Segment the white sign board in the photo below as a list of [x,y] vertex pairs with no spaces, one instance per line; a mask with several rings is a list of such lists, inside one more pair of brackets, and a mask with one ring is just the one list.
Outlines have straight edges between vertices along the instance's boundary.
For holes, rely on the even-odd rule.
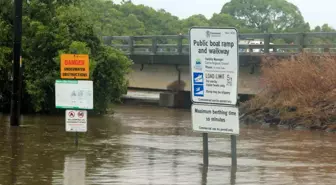
[[228,104],[235,105],[237,101],[238,81],[239,58],[238,54],[238,33],[236,29],[232,28],[216,29],[218,28],[190,28],[190,60],[192,84],[191,95],[193,103]]
[[56,80],[55,85],[55,100],[56,108],[67,109],[93,109],[93,82],[88,80]]
[[192,114],[192,120],[193,130],[198,132],[207,133],[222,133],[232,135],[239,135],[239,111],[237,107],[233,107],[213,105],[209,105],[193,104],[191,108]]
[[85,110],[66,110],[66,131],[69,132],[87,132],[87,111]]

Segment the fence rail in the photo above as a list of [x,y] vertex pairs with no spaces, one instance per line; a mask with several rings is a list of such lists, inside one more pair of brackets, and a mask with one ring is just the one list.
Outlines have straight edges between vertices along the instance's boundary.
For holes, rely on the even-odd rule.
[[[239,55],[250,55],[255,56],[268,54],[277,55],[291,55],[302,52],[323,53],[323,52],[336,53],[336,32],[312,32],[308,33],[263,33],[239,34]],[[146,36],[104,36],[103,39],[104,44],[117,48],[123,51],[128,55],[189,55],[189,41],[188,43],[189,35],[148,35]],[[275,44],[277,43],[288,43],[286,44]]]

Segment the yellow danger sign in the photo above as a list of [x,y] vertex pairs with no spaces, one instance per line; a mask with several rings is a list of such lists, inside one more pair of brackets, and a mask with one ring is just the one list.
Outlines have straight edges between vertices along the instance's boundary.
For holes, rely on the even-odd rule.
[[63,79],[89,79],[89,56],[86,54],[62,54],[61,57],[60,67],[61,77]]

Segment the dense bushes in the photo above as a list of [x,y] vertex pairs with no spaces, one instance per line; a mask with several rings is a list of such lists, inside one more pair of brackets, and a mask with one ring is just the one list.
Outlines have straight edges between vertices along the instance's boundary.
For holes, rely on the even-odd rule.
[[[26,4],[25,13],[23,19],[22,57],[23,61],[23,110],[31,112],[51,112],[55,111],[54,86],[55,80],[60,78],[60,54],[67,53],[90,54],[90,76],[94,83],[95,112],[104,113],[110,103],[118,101],[122,94],[126,92],[127,85],[126,76],[130,66],[130,60],[120,52],[111,48],[104,47],[99,39],[94,32],[93,23],[89,22],[83,15],[84,10],[76,6],[61,0],[59,4],[53,2],[45,3],[38,1],[30,1],[29,5]],[[6,21],[6,17],[0,17],[0,24],[4,25],[1,29],[1,40],[6,42],[1,43],[0,52],[0,64],[1,76],[0,83],[2,108],[7,111],[10,105],[11,67],[11,36],[3,37],[10,34],[12,30],[7,28],[11,28],[11,21]]]

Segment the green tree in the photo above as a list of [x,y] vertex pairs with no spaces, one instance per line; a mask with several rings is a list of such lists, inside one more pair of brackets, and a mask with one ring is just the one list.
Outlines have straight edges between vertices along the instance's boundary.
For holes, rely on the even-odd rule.
[[[321,45],[326,44],[334,44],[336,43],[336,39],[334,37],[330,36],[326,37],[320,37],[322,38],[315,37],[306,39],[308,44],[317,44]],[[324,24],[321,26],[317,26],[311,31],[314,32],[335,32],[336,30],[328,25],[329,24]]]
[[221,13],[228,14],[234,17],[239,20],[243,21],[249,28],[257,29],[261,32],[275,32],[296,31],[309,31],[308,24],[305,23],[302,15],[300,11],[294,4],[290,3],[285,0],[232,0],[223,6]]
[[241,22],[238,21],[230,15],[226,14],[219,14],[215,13],[211,18],[209,21],[210,22],[210,26],[222,26],[235,27],[239,27]]
[[[95,110],[99,113],[104,113],[110,103],[117,102],[125,91],[127,84],[126,76],[131,63],[130,60],[117,50],[109,49],[102,45],[101,41],[94,31],[94,27],[96,23],[91,21],[87,16],[88,9],[82,9],[78,2],[65,0],[61,1],[42,1],[32,0],[25,3],[23,19],[22,53],[23,59],[23,94],[24,108],[28,107],[35,112],[48,112],[55,111],[54,86],[55,80],[59,78],[59,66],[60,54],[65,53],[70,53],[89,54],[90,58],[90,64],[91,78],[94,82],[95,86],[94,97],[97,102],[95,102]],[[10,19],[8,14],[1,14],[0,21],[0,38],[2,43],[6,42],[11,40],[12,26],[10,21],[4,21]],[[0,70],[10,72],[11,60],[9,44],[0,44]],[[0,83],[2,89],[9,85],[7,73],[1,73]],[[4,89],[1,94],[3,97]]]
[[[180,29],[179,31],[180,26],[178,25],[179,21],[178,22],[178,17],[174,16],[173,16],[169,13],[163,10],[156,11],[152,8],[144,5],[136,5],[130,2],[126,2],[124,3],[116,6],[119,11],[123,12],[124,16],[125,17],[126,17],[131,14],[135,15],[139,21],[143,22],[145,30],[145,34],[150,35],[168,35],[175,34],[179,33]],[[131,24],[126,21],[123,23],[126,25]]]
[[108,106],[110,102],[120,102],[122,95],[127,93],[128,81],[124,76],[130,72],[130,67],[132,63],[130,61],[125,55],[118,51],[110,47],[101,46],[100,50],[102,51],[96,57],[97,63],[96,68],[93,73],[95,95],[94,97],[95,107],[98,111],[97,112],[102,114],[106,113]]
[[327,24],[323,24],[321,28],[321,32],[335,32],[335,29],[331,27]]
[[12,17],[12,1],[0,1],[0,110],[5,109],[9,106],[10,102],[11,86],[11,80],[10,82],[11,77],[12,51],[13,36],[12,32],[11,32],[13,28],[12,23],[13,18]]
[[209,25],[211,26],[218,27],[234,27],[238,29],[240,33],[249,33],[256,32],[257,30],[250,28],[246,28],[248,27],[244,26],[243,22],[240,20],[235,19],[235,18],[230,15],[226,14],[216,14],[215,12],[209,21]]
[[189,29],[194,26],[210,26],[209,22],[205,16],[201,14],[196,14],[198,15],[193,15],[189,17],[186,19],[181,20],[182,29],[182,33],[184,34],[188,34]]

